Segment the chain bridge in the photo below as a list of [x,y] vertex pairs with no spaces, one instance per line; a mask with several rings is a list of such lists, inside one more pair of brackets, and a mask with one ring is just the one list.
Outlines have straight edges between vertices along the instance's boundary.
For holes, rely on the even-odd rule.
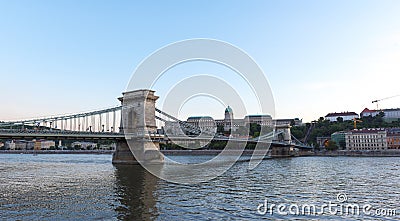
[[[294,149],[307,151],[313,148],[301,142],[290,134],[290,125],[277,125],[273,131],[254,138],[242,138],[227,136],[213,132],[205,131],[200,127],[181,120],[157,108],[155,104],[158,98],[152,90],[143,89],[134,91],[124,92],[122,97],[119,98],[121,105],[114,107],[93,111],[73,114],[69,114],[14,121],[0,122],[0,139],[29,139],[76,140],[112,140],[116,142],[116,149],[113,156],[113,163],[136,163],[139,161],[150,162],[162,162],[163,160],[159,150],[159,144],[173,141],[184,142],[194,142],[225,141],[243,143],[250,143],[271,145],[269,153],[272,156],[291,156],[290,151]],[[163,123],[172,122],[178,124],[184,135],[167,134],[157,127],[156,121]],[[135,147],[132,151],[128,146]]]

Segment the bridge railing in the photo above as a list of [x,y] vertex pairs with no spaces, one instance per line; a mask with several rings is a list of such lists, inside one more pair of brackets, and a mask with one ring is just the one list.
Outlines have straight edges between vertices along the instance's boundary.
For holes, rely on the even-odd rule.
[[75,134],[79,135],[86,134],[95,134],[114,135],[119,135],[123,133],[115,132],[100,132],[80,131],[69,131],[63,130],[65,131],[57,130],[42,130],[22,129],[0,129],[0,133],[3,134],[57,134],[64,135],[68,134],[72,135]]
[[44,117],[33,119],[21,120],[4,122],[0,122],[0,128],[7,128],[12,129],[16,127],[24,128],[27,127],[34,127],[42,129],[47,128],[66,131],[78,131],[82,132],[87,131],[92,131],[112,133],[118,131],[120,120],[121,118],[120,113],[123,106],[118,106],[99,110],[74,114],[61,115],[57,116]]

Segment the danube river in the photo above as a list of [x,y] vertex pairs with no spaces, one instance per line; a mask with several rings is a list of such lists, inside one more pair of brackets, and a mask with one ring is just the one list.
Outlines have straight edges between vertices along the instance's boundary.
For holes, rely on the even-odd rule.
[[[265,160],[253,170],[248,170],[248,162],[239,162],[221,176],[208,182],[195,185],[182,185],[170,183],[159,179],[148,173],[139,166],[115,166],[111,164],[111,155],[76,155],[40,154],[36,156],[28,154],[0,154],[0,220],[256,220],[261,219],[282,220],[291,219],[302,220],[306,219],[325,220],[400,220],[400,158],[394,157],[307,157],[272,159]],[[174,156],[174,158],[192,161],[206,156]],[[342,210],[348,203],[352,206],[346,213]],[[329,209],[321,206],[329,203],[334,205]],[[306,210],[315,206],[315,214]],[[275,207],[271,204],[281,205],[280,211]],[[360,207],[357,215],[355,205]]]

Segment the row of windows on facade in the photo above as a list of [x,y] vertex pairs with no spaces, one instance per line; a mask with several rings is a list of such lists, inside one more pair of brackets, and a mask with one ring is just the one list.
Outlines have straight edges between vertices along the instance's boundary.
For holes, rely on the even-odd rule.
[[386,142],[385,139],[366,139],[362,140],[364,139],[353,140],[355,139],[351,140],[349,138],[348,142],[351,143],[364,143],[379,142],[383,143],[381,142]]
[[362,143],[360,144],[350,144],[350,147],[385,147],[384,143]]
[[375,135],[353,135],[353,139],[356,138],[360,139],[361,138],[369,138],[367,139],[372,138],[382,138],[385,136],[382,134],[378,135],[374,134]]
[[375,150],[396,149],[400,149],[400,128],[387,128],[389,129],[381,128],[369,128],[367,129],[358,129],[345,133],[344,132],[345,137],[346,147],[349,150]]

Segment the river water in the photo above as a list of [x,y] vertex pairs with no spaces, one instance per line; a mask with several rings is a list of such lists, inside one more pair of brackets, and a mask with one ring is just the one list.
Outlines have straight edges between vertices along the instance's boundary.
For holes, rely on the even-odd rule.
[[[239,162],[221,176],[208,182],[194,185],[183,185],[170,183],[154,177],[139,166],[116,166],[111,164],[111,155],[74,155],[40,154],[36,156],[25,154],[0,154],[0,220],[257,220],[261,219],[282,220],[290,219],[297,220],[311,219],[318,220],[400,220],[400,158],[392,157],[383,158],[375,157],[307,157],[272,159],[265,160],[253,170],[248,170],[248,162]],[[367,207],[365,213],[361,208],[358,215],[355,209],[340,213],[346,204],[357,204],[360,208]],[[317,209],[330,202],[342,206],[331,210]],[[188,161],[205,156],[173,156]],[[277,207],[270,209],[271,204],[283,205],[287,208],[277,211]],[[307,205],[316,205],[315,213],[307,212]]]

